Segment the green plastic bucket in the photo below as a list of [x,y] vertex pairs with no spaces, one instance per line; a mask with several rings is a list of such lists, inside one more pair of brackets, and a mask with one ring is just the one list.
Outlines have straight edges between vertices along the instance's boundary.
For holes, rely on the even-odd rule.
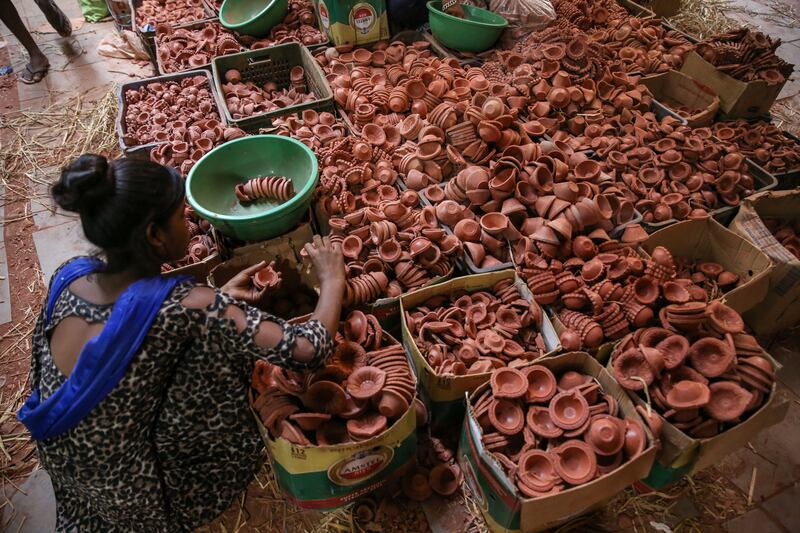
[[442,1],[429,1],[427,6],[431,31],[436,39],[449,48],[459,51],[477,53],[487,50],[493,46],[508,25],[507,20],[496,13],[466,4],[461,5],[467,18],[463,19],[441,12]]
[[[267,135],[256,135],[236,139],[215,148],[198,161],[190,171],[186,182],[187,200],[199,216],[207,220],[223,234],[245,241],[258,241],[274,238],[291,230],[307,212],[318,177],[318,162],[312,151],[301,142],[285,136]],[[296,192],[294,197],[282,204],[271,201],[261,201],[246,205],[239,204],[234,192],[235,186],[252,178],[269,175],[283,176],[292,180]]]
[[240,33],[257,37],[266,37],[274,26],[282,22],[288,13],[288,0],[224,0],[219,12],[219,20],[222,26],[230,30]]

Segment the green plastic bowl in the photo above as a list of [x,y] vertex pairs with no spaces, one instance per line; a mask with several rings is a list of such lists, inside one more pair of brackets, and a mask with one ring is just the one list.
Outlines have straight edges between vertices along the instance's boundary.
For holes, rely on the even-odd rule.
[[[290,137],[271,135],[256,135],[236,139],[215,148],[200,159],[189,172],[186,185],[186,195],[189,203],[199,216],[207,220],[223,234],[245,241],[267,240],[283,234],[292,229],[308,211],[318,176],[318,165],[316,157],[306,145]],[[261,201],[246,205],[239,204],[234,192],[235,186],[249,179],[268,175],[278,175],[292,179],[296,195],[283,204],[269,201]]]
[[478,53],[489,49],[494,45],[508,25],[508,21],[500,15],[480,8],[465,4],[461,5],[465,13],[466,19],[458,18],[441,11],[442,1],[430,1],[426,4],[429,12],[429,22],[431,30],[435,38],[448,48],[464,52]]
[[222,26],[230,30],[257,37],[266,37],[274,26],[282,22],[288,11],[288,0],[224,0],[219,12],[219,20]]

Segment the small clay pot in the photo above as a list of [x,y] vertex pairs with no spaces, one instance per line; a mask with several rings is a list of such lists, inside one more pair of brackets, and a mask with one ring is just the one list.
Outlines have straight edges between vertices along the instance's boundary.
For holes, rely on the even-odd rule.
[[598,455],[609,456],[616,455],[623,447],[625,443],[625,429],[624,425],[620,419],[607,415],[602,414],[592,417],[589,427],[582,437],[594,450]]
[[595,455],[590,446],[582,441],[573,439],[565,442],[554,450],[556,457],[555,467],[560,477],[567,483],[571,485],[580,485],[589,482],[596,476],[597,468],[597,464]]
[[742,416],[750,403],[752,399],[752,394],[735,382],[729,381],[717,381],[709,386],[710,394],[710,398],[705,407],[705,411],[714,419],[720,422],[730,422],[735,420]]
[[523,372],[527,379],[526,401],[530,403],[535,402],[547,402],[555,395],[557,388],[555,377],[549,369],[541,365],[534,365],[524,369]]
[[693,381],[684,380],[675,383],[666,395],[666,401],[668,405],[674,409],[679,410],[695,409],[704,406],[709,402],[710,396],[709,387],[704,384]]
[[463,478],[460,468],[455,464],[441,463],[430,470],[429,479],[429,483],[433,491],[443,496],[448,496],[453,494],[458,488]]
[[386,381],[386,372],[377,367],[369,366],[364,366],[355,370],[347,379],[347,392],[354,398],[360,400],[367,400],[375,396],[381,392]]
[[490,381],[494,397],[509,399],[519,398],[527,394],[528,388],[528,379],[524,373],[513,368],[505,367],[495,370],[492,374]]
[[552,398],[549,405],[550,415],[553,422],[559,427],[565,430],[574,430],[583,426],[589,417],[589,409],[587,401],[581,393],[576,389],[571,390],[559,393]]

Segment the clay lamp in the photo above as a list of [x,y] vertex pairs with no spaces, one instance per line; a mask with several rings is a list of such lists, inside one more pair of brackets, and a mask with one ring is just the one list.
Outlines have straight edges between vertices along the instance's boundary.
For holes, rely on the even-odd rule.
[[291,423],[286,420],[281,420],[279,426],[279,437],[284,439],[294,444],[301,445],[310,445],[311,443],[299,429]]
[[552,372],[547,368],[541,365],[532,365],[521,372],[526,376],[527,380],[526,401],[530,403],[535,402],[547,402],[555,395],[557,388],[556,379]]
[[624,425],[620,419],[606,414],[601,414],[593,417],[587,430],[582,437],[594,450],[598,455],[609,456],[615,455],[621,451],[625,443]]
[[381,260],[387,263],[396,263],[400,258],[403,251],[399,242],[394,238],[389,238],[381,243],[377,250]]
[[491,424],[501,433],[505,435],[516,435],[523,429],[525,422],[525,415],[521,407],[516,403],[510,400],[500,399],[493,401],[490,405],[488,413]]
[[337,420],[334,419],[324,423],[316,430],[315,435],[318,446],[325,446],[343,444],[351,441],[345,424]]
[[634,296],[638,302],[644,305],[652,305],[658,298],[660,293],[658,283],[655,279],[648,276],[644,276],[638,279],[637,279],[633,286]]
[[252,281],[257,290],[261,290],[265,288],[272,288],[278,286],[281,282],[281,274],[274,270],[274,261],[264,268],[256,272],[253,276]]
[[397,418],[407,411],[409,407],[409,402],[404,396],[392,389],[384,389],[379,397],[378,404],[378,410],[381,414],[390,418]]
[[584,396],[580,393],[578,389],[574,389],[559,393],[551,399],[549,406],[550,415],[553,422],[559,427],[565,430],[574,430],[579,428],[585,424],[589,417],[589,406]]
[[571,329],[566,329],[562,331],[559,337],[560,342],[564,350],[571,351],[575,351],[580,350],[581,346],[581,338],[579,334],[575,331]]
[[665,299],[671,303],[679,304],[688,302],[691,298],[688,290],[679,283],[668,281],[663,284],[662,288]]
[[712,326],[721,333],[730,333],[732,334],[744,332],[744,322],[740,314],[728,306],[717,301],[713,301],[707,306],[708,318]]
[[527,424],[535,434],[543,438],[548,439],[558,438],[563,434],[563,430],[554,423],[551,417],[548,407],[533,406],[529,406],[526,418]]
[[624,447],[625,455],[629,458],[634,458],[643,452],[647,443],[646,433],[641,423],[637,420],[633,418],[626,418],[624,421],[625,430],[624,439]]
[[463,477],[460,469],[456,464],[440,463],[431,470],[429,476],[429,483],[433,491],[443,496],[448,496],[453,494],[458,489]]
[[663,356],[664,366],[667,369],[673,369],[681,365],[684,361],[689,351],[689,342],[683,335],[670,335],[659,342],[656,346]]
[[612,365],[614,376],[620,384],[620,385],[629,390],[640,391],[646,386],[650,386],[655,378],[653,370],[648,363],[644,355],[636,348],[631,348],[617,355],[613,358]]
[[596,476],[597,468],[596,456],[591,447],[583,441],[573,439],[565,442],[554,450],[556,457],[555,466],[557,472],[561,478],[565,482],[571,485],[580,485],[589,482]]
[[410,469],[404,476],[402,482],[403,492],[410,500],[420,502],[427,500],[431,496],[433,491],[429,481],[429,471],[423,467],[415,466]]
[[352,438],[357,441],[366,440],[380,434],[387,429],[388,425],[386,417],[378,414],[371,413],[357,418],[348,420],[346,424],[347,431]]
[[685,410],[696,409],[705,405],[709,402],[710,394],[708,385],[693,381],[684,380],[675,383],[666,395],[666,403],[672,408],[678,410]]
[[348,419],[356,418],[364,414],[370,406],[370,402],[354,399],[348,393],[347,398],[346,409],[338,414],[339,418]]
[[347,340],[354,342],[358,344],[363,344],[366,339],[368,322],[366,315],[361,311],[353,311],[348,316],[344,322],[344,335]]
[[691,345],[687,358],[692,367],[705,377],[712,378],[720,376],[729,370],[735,362],[735,351],[727,342],[711,337],[707,337],[699,340]]
[[509,220],[504,214],[497,212],[491,212],[493,213],[488,213],[482,216],[480,220],[480,225],[483,230],[491,236],[498,237],[506,230],[509,224]]
[[340,386],[335,383],[328,381],[317,381],[309,386],[306,392],[303,396],[303,402],[311,411],[329,414],[337,414],[345,410],[347,402],[345,392]]
[[415,397],[413,402],[413,406],[415,410],[416,420],[417,426],[421,427],[426,425],[428,420],[428,411],[423,401],[419,397]]
[[361,253],[363,246],[362,240],[357,236],[353,235],[349,235],[342,240],[341,245],[342,252],[345,257],[352,259],[357,259]]
[[560,479],[555,467],[553,456],[548,452],[536,449],[529,449],[521,454],[518,463],[517,476],[521,482],[533,491],[540,493],[550,491]]
[[705,411],[714,419],[720,422],[730,422],[735,420],[742,416],[750,403],[753,395],[748,391],[736,383],[731,381],[719,381],[709,385],[710,393],[710,399],[705,406]]
[[525,395],[528,389],[528,380],[525,374],[519,370],[507,367],[496,369],[491,375],[490,382],[494,397],[509,399],[519,398]]
[[651,432],[656,439],[659,438],[663,429],[663,420],[660,415],[653,410],[641,405],[636,407],[637,411],[648,426]]
[[303,431],[315,431],[324,423],[330,420],[332,415],[323,413],[295,413],[289,416],[290,420],[298,425]]
[[659,376],[663,370],[665,365],[662,352],[656,348],[652,348],[641,345],[640,344],[639,349],[644,356],[648,364],[652,370],[655,376]]
[[351,341],[346,341],[338,344],[331,357],[328,362],[331,365],[337,366],[342,369],[345,373],[350,374],[356,369],[365,365],[367,360],[367,355],[365,350],[361,345]]
[[575,371],[565,371],[558,381],[558,390],[561,392],[571,390],[582,386],[589,382],[592,379],[588,376]]
[[369,366],[364,366],[355,370],[347,379],[347,392],[354,398],[360,400],[366,400],[371,398],[380,393],[386,381],[386,372],[377,367]]

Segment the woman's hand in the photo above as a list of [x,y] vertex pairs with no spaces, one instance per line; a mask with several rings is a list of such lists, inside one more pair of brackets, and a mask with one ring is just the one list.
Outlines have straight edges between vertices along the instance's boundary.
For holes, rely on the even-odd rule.
[[267,288],[259,290],[254,286],[251,279],[254,274],[267,266],[266,261],[262,261],[252,266],[244,269],[237,274],[222,287],[221,291],[238,300],[240,300],[252,305],[259,303],[264,298]]
[[331,242],[329,237],[321,237],[318,235],[314,235],[312,243],[307,243],[304,248],[307,254],[310,259],[322,286],[327,283],[334,284],[340,284],[343,290],[345,279],[345,272],[343,255],[340,246]]

